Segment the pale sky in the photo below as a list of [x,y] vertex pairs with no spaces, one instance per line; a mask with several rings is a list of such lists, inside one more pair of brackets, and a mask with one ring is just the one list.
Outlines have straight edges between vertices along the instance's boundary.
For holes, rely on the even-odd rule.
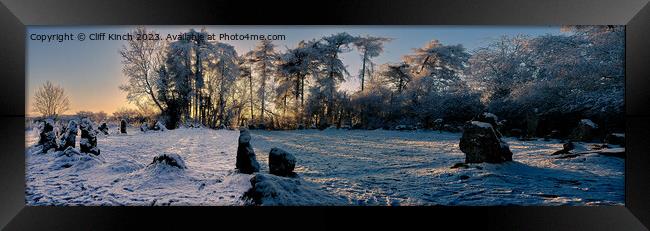
[[[27,50],[26,111],[27,115],[33,115],[30,102],[35,90],[47,80],[64,87],[70,100],[71,108],[66,114],[73,114],[79,111],[104,111],[110,114],[122,107],[131,107],[126,100],[126,94],[117,87],[128,80],[122,73],[121,58],[118,51],[126,41],[84,41],[44,42],[30,40],[30,34],[83,33],[89,35],[93,33],[125,33],[131,31],[136,26],[69,26],[63,27],[41,26],[30,26],[27,30]],[[431,40],[436,39],[446,45],[462,44],[468,51],[484,46],[491,40],[504,35],[526,35],[533,36],[562,33],[559,26],[532,26],[528,27],[514,26],[205,26],[208,32],[218,34],[222,33],[235,34],[281,34],[286,36],[286,40],[272,42],[282,51],[295,47],[300,40],[308,40],[342,32],[346,32],[352,35],[367,35],[393,38],[393,40],[385,45],[384,53],[374,59],[374,63],[399,62],[402,56],[411,53],[413,48],[421,47]],[[356,77],[360,68],[361,58],[356,50],[340,55],[351,76],[341,87],[349,91],[353,91],[359,88],[359,81]],[[199,30],[204,26],[147,26],[148,30],[154,30],[164,36],[187,31],[191,28]],[[218,41],[232,44],[240,55],[253,48],[258,41]]]

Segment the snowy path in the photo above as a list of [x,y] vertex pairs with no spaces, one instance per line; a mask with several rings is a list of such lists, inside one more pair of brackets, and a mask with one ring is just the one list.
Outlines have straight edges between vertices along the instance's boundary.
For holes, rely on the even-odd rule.
[[[450,169],[456,163],[463,162],[465,156],[458,149],[460,134],[425,131],[406,132],[377,130],[373,131],[349,130],[303,130],[299,131],[252,131],[253,137],[252,143],[263,171],[268,171],[268,153],[272,147],[280,147],[294,154],[298,160],[296,170],[304,179],[320,184],[323,191],[345,199],[354,205],[509,205],[577,205],[622,204],[624,200],[624,159],[590,154],[570,159],[557,159],[549,153],[561,149],[561,144],[557,142],[507,140],[514,154],[514,162],[500,165],[488,164],[474,164],[467,168]],[[52,164],[57,162],[53,154],[39,155],[27,154],[27,201],[29,205],[152,205],[241,205],[239,198],[250,186],[248,175],[233,173],[238,131],[198,129],[178,129],[173,131],[145,133],[130,131],[129,136],[115,135],[99,138],[102,162],[87,162],[67,168],[58,169]],[[162,171],[145,167],[156,155],[163,152],[171,152],[181,154],[189,168],[185,171]],[[32,133],[27,133],[27,147],[35,141]]]

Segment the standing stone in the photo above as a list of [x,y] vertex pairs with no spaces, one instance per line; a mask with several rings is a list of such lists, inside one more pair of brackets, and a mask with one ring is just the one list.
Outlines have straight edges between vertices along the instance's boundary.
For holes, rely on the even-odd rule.
[[459,144],[460,149],[466,156],[465,163],[480,163],[484,162],[493,163],[501,163],[507,161],[512,161],[512,154],[506,142],[505,142],[498,137],[491,124],[477,121],[471,121],[464,127],[464,131]]
[[70,120],[67,126],[64,130],[60,139],[59,144],[57,150],[62,151],[70,147],[74,148],[75,146],[76,141],[76,137],[78,133],[78,126],[75,120]]
[[596,132],[599,126],[595,124],[595,123],[588,119],[583,119],[579,121],[578,125],[573,132],[572,131],[571,138],[572,140],[589,142],[594,140],[596,136]]
[[56,136],[56,134],[54,130],[54,122],[50,119],[46,119],[44,120],[43,121],[43,127],[40,133],[40,137],[38,143],[38,144],[42,146],[42,152],[45,153],[49,150],[57,147]]
[[539,122],[538,110],[539,109],[535,108],[533,110],[528,112],[526,115],[526,132],[525,137],[528,138],[535,137],[537,133],[537,129]]
[[127,133],[126,126],[127,128],[127,123],[123,118],[120,123],[120,133],[125,134]]
[[106,123],[104,122],[99,126],[98,130],[104,134],[104,135],[108,135],[109,133],[109,129]]
[[440,130],[440,132],[443,128],[444,124],[444,120],[441,118],[437,118],[439,119],[434,120],[433,125],[433,129],[436,130]]
[[473,120],[476,121],[483,122],[491,124],[493,128],[496,128],[498,124],[498,117],[494,114],[488,112],[484,112],[480,114]]
[[97,139],[96,135],[97,135],[96,131],[93,127],[93,123],[87,118],[82,118],[80,125],[81,134],[80,147],[80,152],[86,153],[90,153],[95,155],[99,155],[100,151],[97,147]]
[[255,153],[251,144],[250,145],[251,137],[250,132],[245,129],[240,131],[240,134],[238,142],[238,147],[236,159],[236,167],[241,173],[250,174],[254,172],[259,172],[260,167],[258,162],[257,162]]
[[502,136],[498,129],[498,128],[500,124],[498,121],[498,117],[494,114],[488,112],[484,112],[480,114],[472,121],[477,121],[481,122],[488,123],[491,125],[495,132],[498,137],[501,138]]
[[293,171],[295,167],[296,160],[293,155],[281,149],[277,148],[272,148],[269,154],[269,173],[279,176],[294,176],[295,174]]

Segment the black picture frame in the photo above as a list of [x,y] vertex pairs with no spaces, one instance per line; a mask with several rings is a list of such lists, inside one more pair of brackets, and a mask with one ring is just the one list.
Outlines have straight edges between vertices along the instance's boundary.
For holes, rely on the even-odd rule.
[[[186,229],[187,224],[203,223],[214,229],[233,223],[242,227],[283,227],[284,223],[277,219],[288,219],[290,223],[308,220],[312,228],[340,228],[339,222],[347,222],[364,227],[394,225],[404,229],[409,226],[429,225],[435,227],[477,228],[491,230],[648,230],[650,223],[650,133],[650,75],[650,5],[647,0],[529,0],[479,1],[457,0],[431,1],[418,0],[332,1],[315,2],[297,1],[279,1],[260,3],[244,1],[131,1],[71,0],[49,1],[21,0],[0,0],[0,124],[0,227],[9,230],[83,230],[124,229],[136,226]],[[573,207],[569,206],[443,207],[276,207],[272,208],[240,207],[33,207],[25,205],[25,179],[24,132],[26,73],[25,39],[26,27],[33,25],[312,25],[626,25],[626,94],[627,154],[625,166],[625,206]]]

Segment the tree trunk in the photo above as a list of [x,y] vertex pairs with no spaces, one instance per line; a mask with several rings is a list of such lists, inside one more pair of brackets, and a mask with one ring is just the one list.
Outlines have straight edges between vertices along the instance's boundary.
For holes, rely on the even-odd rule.
[[249,71],[249,79],[250,97],[250,105],[251,121],[251,125],[254,121],[254,111],[253,106],[254,108],[253,101],[253,97],[252,80],[252,69],[250,73]]
[[265,104],[266,86],[266,64],[267,63],[263,62],[262,76],[261,87],[261,115],[260,117],[261,123],[264,123],[264,119],[265,119],[264,115],[265,111]]
[[363,61],[362,63],[361,80],[361,90],[363,93],[364,89],[364,84],[365,74],[365,70],[367,55],[367,51],[364,51]]

